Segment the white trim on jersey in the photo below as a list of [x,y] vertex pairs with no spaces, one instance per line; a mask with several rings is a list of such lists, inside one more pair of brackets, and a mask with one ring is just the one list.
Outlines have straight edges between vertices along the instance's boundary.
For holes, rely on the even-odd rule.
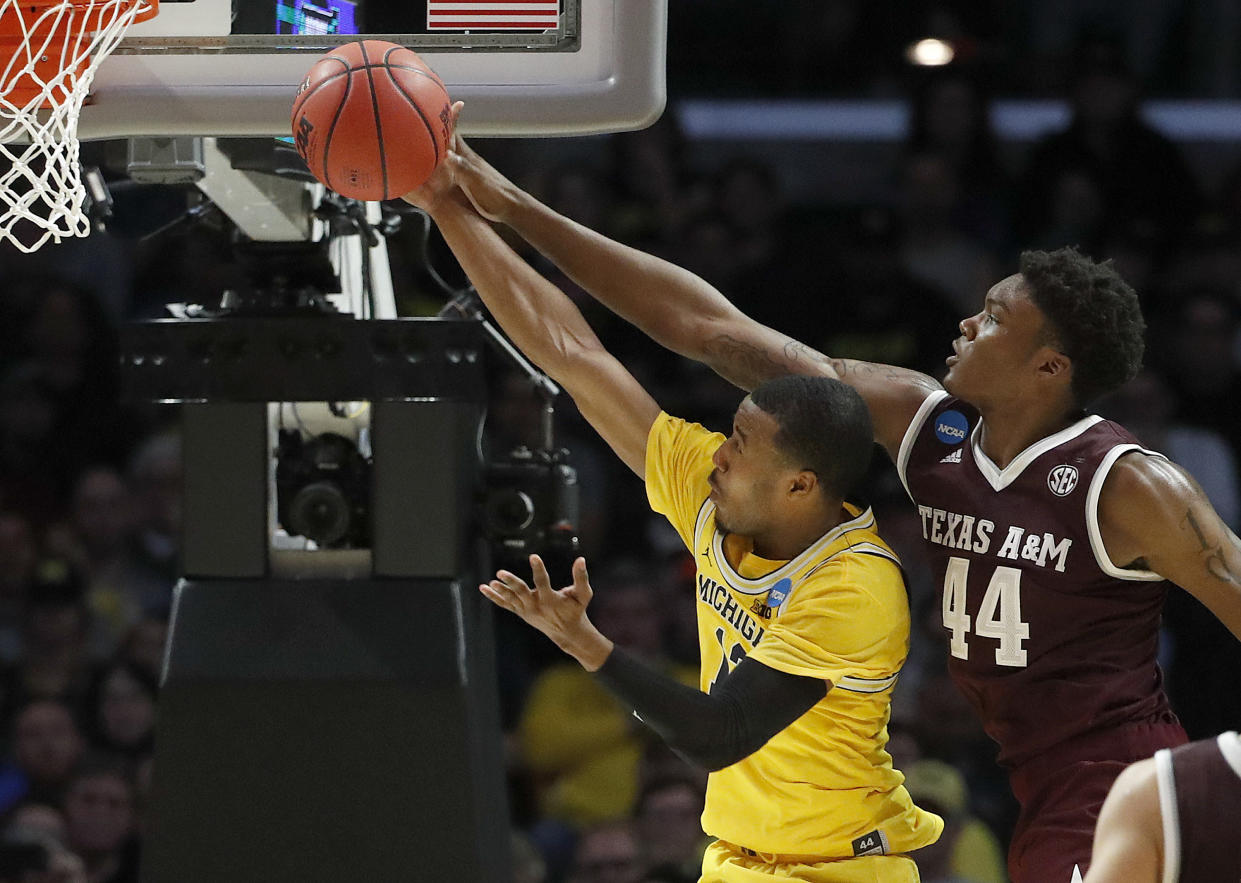
[[906,430],[898,450],[896,465],[899,477],[911,501],[916,502],[910,489],[906,475],[907,466],[914,443],[931,410],[950,395],[945,391],[939,390],[932,393],[923,401]]
[[1018,478],[1036,458],[1077,437],[1104,419],[1097,415],[1089,415],[1062,430],[1035,442],[1021,452],[1002,470],[982,451],[980,440],[982,432],[983,420],[977,422],[970,436],[969,442],[976,462],[981,473],[995,491],[1001,491]]
[[1175,883],[1179,880],[1181,863],[1181,846],[1179,817],[1177,804],[1175,779],[1170,749],[1161,749],[1154,754],[1159,805],[1162,822],[1164,850],[1162,883]]
[[698,549],[699,544],[703,539],[703,533],[709,515],[714,512],[714,506],[708,498],[703,501],[696,517],[693,533],[694,542],[691,552],[695,557],[699,554]]
[[1238,776],[1241,777],[1241,738],[1236,731],[1229,731],[1219,735],[1216,740],[1224,758]]
[[871,508],[866,508],[856,517],[840,524],[830,530],[795,557],[770,573],[756,579],[745,578],[735,571],[725,555],[723,548],[723,536],[717,529],[713,531],[712,548],[717,558],[717,566],[730,587],[745,595],[757,595],[767,592],[774,582],[785,576],[789,576],[802,567],[850,530],[874,530],[875,522]]
[[833,682],[833,686],[852,692],[872,694],[883,692],[894,686],[898,678],[897,674],[884,678],[874,679],[851,676],[844,676]]
[[1088,490],[1085,513],[1089,538],[1096,562],[1102,571],[1112,577],[1123,580],[1138,581],[1158,581],[1165,578],[1148,570],[1127,569],[1116,566],[1107,554],[1103,541],[1098,518],[1098,504],[1104,482],[1112,467],[1119,457],[1132,451],[1140,451],[1148,455],[1166,459],[1163,454],[1145,449],[1136,444],[1129,443],[1116,445],[1104,455]]

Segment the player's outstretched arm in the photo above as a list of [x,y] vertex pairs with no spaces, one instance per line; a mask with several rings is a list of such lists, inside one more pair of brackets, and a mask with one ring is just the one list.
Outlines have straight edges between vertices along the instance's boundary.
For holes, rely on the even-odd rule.
[[661,408],[620,362],[607,352],[576,306],[563,292],[540,275],[503,241],[485,218],[479,215],[452,184],[450,170],[441,168],[427,185],[404,197],[429,213],[494,318],[517,345],[535,363],[557,381],[571,395],[582,414],[623,461],[640,477],[644,477],[647,436]]
[[600,302],[667,348],[705,364],[737,386],[749,390],[768,379],[791,373],[837,377],[858,389],[870,408],[877,438],[893,456],[917,407],[939,384],[926,375],[899,367],[831,358],[782,333],[753,320],[735,307],[723,294],[700,277],[673,264],[610,239],[555,212],[500,174],[458,137],[445,163],[478,211],[487,218],[507,224]]
[[707,694],[655,671],[617,647],[594,627],[585,613],[593,595],[584,558],[573,563],[573,584],[559,591],[553,590],[544,564],[538,555],[531,555],[532,585],[510,571],[499,571],[491,582],[480,586],[480,591],[497,605],[512,612],[542,632],[589,671],[597,672],[603,683],[684,758],[709,770],[722,769],[750,755],[821,700],[831,686],[827,681],[780,672],[752,659],[745,659]]
[[1126,768],[1115,782],[1101,810],[1096,828],[1090,868],[1085,878],[1085,883],[1156,883],[1161,879],[1162,855],[1162,824],[1159,806],[1156,771],[1154,760],[1144,760]]
[[1241,641],[1241,541],[1224,522],[1193,478],[1182,467],[1158,457],[1135,452],[1121,456],[1106,479],[1099,501],[1100,529],[1106,550],[1114,565],[1151,570],[1193,594]]

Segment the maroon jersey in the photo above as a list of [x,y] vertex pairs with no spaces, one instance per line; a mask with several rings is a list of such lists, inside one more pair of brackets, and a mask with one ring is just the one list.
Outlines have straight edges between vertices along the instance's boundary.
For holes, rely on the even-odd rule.
[[1234,883],[1241,880],[1241,791],[1241,740],[1234,731],[1212,739],[1199,741],[1170,750],[1160,750],[1155,756],[1164,839],[1164,881],[1192,881],[1196,883]]
[[976,710],[988,734],[1000,745],[999,762],[1013,769],[1057,745],[1131,723],[1173,720],[1156,662],[1157,635],[1167,584],[1155,573],[1119,568],[1106,557],[1098,526],[1097,503],[1105,477],[1118,457],[1141,446],[1119,425],[1091,415],[1028,448],[1001,470],[979,448],[980,418],[977,409],[940,391],[927,398],[904,436],[896,463],[907,492],[917,504],[936,579],[950,649],[949,672]]

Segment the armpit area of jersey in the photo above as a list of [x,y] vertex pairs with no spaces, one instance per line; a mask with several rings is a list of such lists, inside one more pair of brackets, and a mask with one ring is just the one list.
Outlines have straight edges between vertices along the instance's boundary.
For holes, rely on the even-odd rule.
[[747,657],[708,694],[659,674],[617,646],[597,673],[601,681],[686,760],[713,771],[732,765],[758,750],[771,738],[824,698],[828,690],[825,680],[783,673]]

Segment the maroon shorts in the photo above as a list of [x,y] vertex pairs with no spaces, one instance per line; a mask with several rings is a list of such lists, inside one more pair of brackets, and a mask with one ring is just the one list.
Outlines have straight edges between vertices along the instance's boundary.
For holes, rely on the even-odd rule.
[[1183,744],[1188,740],[1180,724],[1173,722],[1146,724],[1136,724],[1091,735],[1057,747],[1019,767],[1010,774],[1010,782],[1021,807],[1009,850],[1008,867],[1012,883],[1071,883],[1074,866],[1079,866],[1084,877],[1090,859],[1095,825],[1104,800],[1117,776],[1129,763],[1150,757],[1159,749]]

